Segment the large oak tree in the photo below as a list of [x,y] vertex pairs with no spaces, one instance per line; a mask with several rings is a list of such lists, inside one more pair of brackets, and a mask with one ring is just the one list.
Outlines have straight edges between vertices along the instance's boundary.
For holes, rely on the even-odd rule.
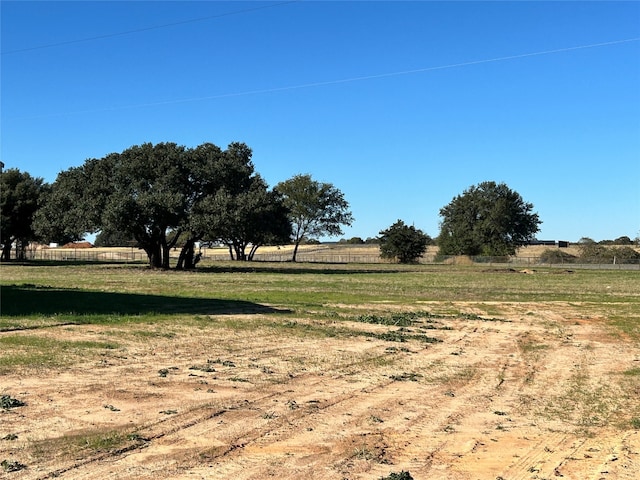
[[[183,245],[177,268],[191,268],[195,266],[194,247],[197,241],[212,233],[207,210],[223,192],[244,209],[254,207],[258,210],[235,219],[257,223],[262,216],[272,216],[274,212],[262,205],[258,205],[238,196],[247,194],[258,179],[251,161],[251,149],[244,144],[235,142],[224,151],[209,142],[192,149],[172,143],[146,144],[131,147],[121,153],[113,153],[101,159],[89,159],[81,166],[61,173],[55,183],[38,223],[43,236],[56,237],[79,237],[88,232],[111,231],[133,238],[147,254],[151,268],[169,268],[169,251],[181,240]],[[255,235],[255,224],[252,230],[245,230],[246,236],[240,239],[236,229],[235,242],[251,243],[257,249],[258,243],[277,238],[264,232],[261,237]],[[282,224],[270,217],[271,221],[263,221],[263,230],[281,228]],[[229,218],[236,210],[218,210]],[[218,230],[214,233],[221,239],[230,233]],[[277,201],[277,196],[265,196],[266,201]],[[286,219],[282,209],[280,217]]]
[[456,197],[447,205],[440,209],[442,219],[440,233],[438,239],[439,253],[443,255],[498,256],[514,255],[518,247],[525,245],[532,240],[539,229],[540,220],[537,213],[533,213],[533,204],[524,201],[518,193],[510,189],[506,184],[487,181],[471,187]]

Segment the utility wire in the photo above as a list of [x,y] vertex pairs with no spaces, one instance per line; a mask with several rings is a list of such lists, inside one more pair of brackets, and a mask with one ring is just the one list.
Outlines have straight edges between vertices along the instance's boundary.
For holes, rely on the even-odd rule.
[[469,66],[554,54],[592,48],[608,46],[640,41],[640,37],[563,48],[478,60],[458,63],[385,73],[339,79],[279,87],[243,91],[239,92],[170,100],[147,103],[134,104],[97,109],[43,115],[28,117],[20,117],[23,119],[27,118],[32,119],[68,115],[114,111],[135,108],[149,107],[235,97],[287,91],[292,90],[340,84],[361,81],[421,73]]
[[110,38],[138,33],[192,23],[200,22],[208,20],[230,16],[238,15],[255,11],[270,8],[277,7],[301,1],[302,0],[290,0],[273,4],[265,5],[219,14],[158,25],[120,32],[106,34],[90,37],[48,44],[1,52],[0,55],[6,55],[26,52],[43,49],[51,48],[73,44],[88,42],[96,40]]

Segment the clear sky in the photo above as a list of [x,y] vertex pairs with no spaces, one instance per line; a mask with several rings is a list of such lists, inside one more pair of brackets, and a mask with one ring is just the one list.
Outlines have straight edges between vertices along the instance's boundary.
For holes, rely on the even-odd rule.
[[343,190],[356,221],[342,237],[373,237],[399,219],[437,237],[441,208],[469,187],[488,180],[505,183],[532,204],[543,222],[537,238],[574,241],[586,236],[598,240],[640,236],[640,2],[371,1],[336,2],[303,0],[290,2],[207,1],[1,2],[1,161],[52,183],[60,171],[145,142],[173,142],[190,147],[209,141],[225,148],[230,141],[243,141],[253,149],[255,169],[272,185],[303,172]]

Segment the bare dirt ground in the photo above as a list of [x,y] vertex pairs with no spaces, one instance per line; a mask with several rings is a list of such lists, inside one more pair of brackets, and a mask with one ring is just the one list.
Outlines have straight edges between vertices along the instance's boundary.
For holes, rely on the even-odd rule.
[[[27,405],[0,412],[0,457],[26,465],[25,469],[0,474],[12,479],[72,478],[77,479],[376,479],[407,470],[414,479],[640,479],[640,431],[629,424],[640,416],[638,376],[622,373],[640,367],[640,352],[635,344],[607,330],[602,319],[582,316],[579,304],[451,304],[450,306],[482,317],[439,319],[416,330],[443,341],[428,344],[414,340],[400,343],[359,336],[341,337],[294,333],[261,325],[254,329],[202,329],[196,326],[64,326],[20,333],[61,339],[114,342],[118,347],[91,354],[67,367],[12,372],[1,377],[0,392],[23,400]],[[353,330],[386,331],[390,327],[352,323]],[[257,315],[235,317],[237,323],[255,323]],[[392,307],[372,304],[372,312]]]

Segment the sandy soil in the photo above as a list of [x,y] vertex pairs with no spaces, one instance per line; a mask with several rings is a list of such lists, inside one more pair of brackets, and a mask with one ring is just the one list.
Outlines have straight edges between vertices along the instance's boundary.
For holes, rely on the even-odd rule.
[[[638,376],[621,375],[625,371],[640,367],[640,353],[636,345],[612,334],[601,319],[585,317],[576,304],[480,304],[451,306],[485,318],[442,318],[433,323],[409,327],[414,332],[436,337],[443,342],[426,344],[416,340],[400,343],[357,336],[344,338],[315,335],[284,335],[285,330],[259,326],[254,331],[149,325],[116,326],[66,326],[19,332],[23,334],[117,343],[117,348],[90,353],[63,369],[42,369],[8,373],[0,377],[0,392],[27,402],[25,406],[0,411],[0,458],[27,466],[18,472],[0,472],[1,478],[22,479],[66,478],[81,479],[271,479],[376,479],[407,470],[414,479],[640,479],[640,431],[631,427],[631,419],[640,417]],[[389,331],[397,328],[349,322],[354,330]],[[259,316],[237,316],[236,322],[254,323]],[[372,304],[371,310],[391,308]]]

